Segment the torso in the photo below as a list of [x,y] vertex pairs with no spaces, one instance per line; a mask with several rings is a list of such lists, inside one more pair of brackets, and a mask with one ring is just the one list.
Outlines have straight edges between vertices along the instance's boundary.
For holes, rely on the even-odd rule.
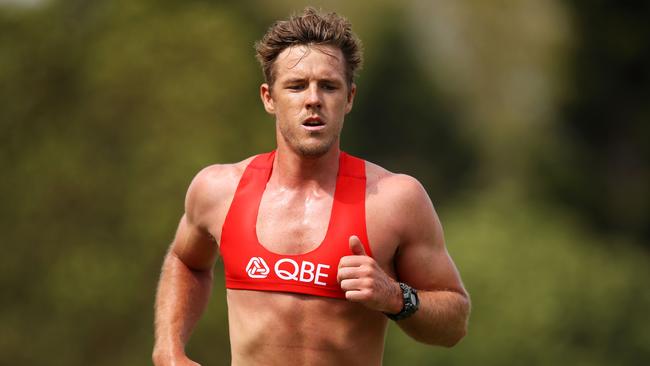
[[[227,289],[227,295],[232,365],[381,365],[387,320],[383,314],[345,300],[317,296],[277,292]],[[300,254],[315,249],[303,243],[320,243],[325,236],[332,208],[335,181],[321,189],[308,192],[286,190],[269,184],[265,190],[260,204],[256,229],[259,242],[272,252],[284,254]],[[379,193],[386,189],[393,174],[373,164],[366,162],[366,221],[369,243],[375,260],[388,274],[394,277],[393,258],[398,246],[398,234],[391,222],[389,206],[386,195]],[[251,159],[239,163],[217,167],[213,178],[221,180],[215,184],[220,190],[220,199],[201,216],[213,238],[220,242],[222,227],[240,178]]]

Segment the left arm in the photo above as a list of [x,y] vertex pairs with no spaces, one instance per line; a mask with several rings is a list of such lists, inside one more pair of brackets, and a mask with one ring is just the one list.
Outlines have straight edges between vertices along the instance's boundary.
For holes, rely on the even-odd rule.
[[[419,309],[412,317],[396,322],[405,332],[415,339],[422,342],[450,347],[457,343],[466,335],[470,306],[469,297],[462,283],[456,267],[448,253],[445,246],[441,224],[426,193],[426,205],[418,210],[413,211],[413,221],[407,235],[398,250],[395,261],[397,275],[399,280],[417,289],[420,302]],[[399,312],[401,308],[394,312]]]
[[[423,187],[413,178],[402,176],[398,180],[400,194],[399,199],[393,201],[393,208],[399,210],[398,223],[400,243],[394,261],[398,280],[405,283],[418,290],[420,303],[418,311],[409,318],[396,322],[408,335],[417,340],[429,344],[451,347],[463,338],[466,333],[470,307],[469,297],[461,281],[460,276],[445,247],[442,227],[431,202]],[[369,308],[388,313],[398,313],[403,305],[401,293],[398,283],[381,269],[374,259],[364,255],[363,247],[355,236],[349,240],[351,248],[355,255],[342,258],[339,267],[338,278],[348,300],[362,303]]]

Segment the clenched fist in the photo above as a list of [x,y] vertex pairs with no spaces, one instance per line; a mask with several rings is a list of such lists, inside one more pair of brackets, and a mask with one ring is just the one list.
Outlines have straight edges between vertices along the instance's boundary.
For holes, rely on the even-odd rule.
[[342,257],[339,263],[338,270],[337,279],[340,284],[341,288],[345,293],[347,300],[360,303],[371,309],[387,313],[394,314],[400,312],[403,306],[402,293],[399,284],[380,268],[377,262],[371,257],[367,255],[363,246],[360,240],[356,235],[349,238],[349,245],[353,255]]

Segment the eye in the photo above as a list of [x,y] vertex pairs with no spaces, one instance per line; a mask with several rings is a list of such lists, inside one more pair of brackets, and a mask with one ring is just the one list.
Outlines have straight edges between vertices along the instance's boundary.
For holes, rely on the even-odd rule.
[[329,91],[334,91],[338,89],[338,86],[334,84],[328,83],[323,83],[321,87],[326,90]]
[[302,90],[306,87],[302,84],[291,84],[287,86],[287,89],[297,91]]

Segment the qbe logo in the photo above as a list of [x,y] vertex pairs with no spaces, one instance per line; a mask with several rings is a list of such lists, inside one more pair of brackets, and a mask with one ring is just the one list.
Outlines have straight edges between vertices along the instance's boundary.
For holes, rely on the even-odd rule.
[[260,257],[252,257],[246,267],[246,271],[249,277],[254,278],[266,278],[270,271],[268,266],[264,260]]

